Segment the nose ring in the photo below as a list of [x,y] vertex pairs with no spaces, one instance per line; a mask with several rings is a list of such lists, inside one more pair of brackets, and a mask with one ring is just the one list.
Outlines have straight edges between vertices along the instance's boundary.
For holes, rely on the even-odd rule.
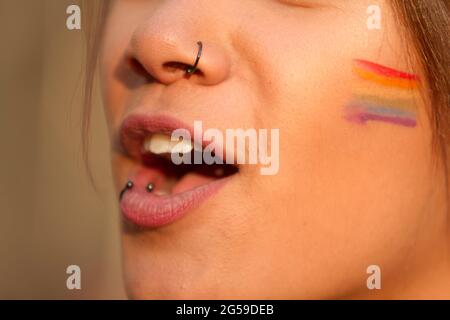
[[196,60],[195,61],[194,65],[188,66],[186,70],[186,72],[188,75],[192,75],[197,69],[198,64],[200,59],[202,55],[203,47],[203,45],[201,41],[198,41],[197,43],[198,47],[198,51]]

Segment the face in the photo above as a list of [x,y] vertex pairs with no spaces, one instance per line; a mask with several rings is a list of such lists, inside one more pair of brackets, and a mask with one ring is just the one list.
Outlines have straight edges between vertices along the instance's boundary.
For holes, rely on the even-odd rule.
[[[402,279],[406,265],[412,273],[418,266],[412,253],[420,250],[427,251],[437,236],[438,225],[425,221],[424,214],[432,209],[441,218],[431,183],[440,184],[432,164],[431,135],[425,104],[418,97],[420,78],[407,63],[405,46],[391,8],[385,1],[303,0],[179,0],[175,1],[120,0],[111,2],[104,34],[101,56],[101,75],[105,109],[112,143],[112,163],[123,221],[122,236],[125,280],[131,298],[331,298],[366,293],[367,266],[379,265],[385,278]],[[214,128],[224,133],[229,129],[279,129],[279,138],[269,142],[279,153],[279,166],[275,174],[261,175],[263,164],[205,165],[175,166],[164,149],[165,139],[176,128],[191,128],[195,121],[202,121],[203,130]],[[367,9],[376,3],[381,13],[381,28],[369,28],[368,23],[375,13]],[[202,55],[195,73],[188,75],[184,69],[194,63],[199,49],[196,41],[203,41]],[[395,282],[386,282],[386,290],[395,290]],[[221,156],[226,157],[231,148],[223,147]]]

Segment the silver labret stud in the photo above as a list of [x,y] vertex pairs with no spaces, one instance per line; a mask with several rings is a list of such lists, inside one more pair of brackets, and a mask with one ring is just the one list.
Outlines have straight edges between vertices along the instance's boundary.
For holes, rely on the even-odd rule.
[[154,184],[153,183],[149,183],[146,188],[148,192],[152,192],[154,189]]
[[128,181],[125,186],[120,193],[119,198],[119,200],[122,200],[124,193],[128,190],[133,188],[134,184],[132,181]]

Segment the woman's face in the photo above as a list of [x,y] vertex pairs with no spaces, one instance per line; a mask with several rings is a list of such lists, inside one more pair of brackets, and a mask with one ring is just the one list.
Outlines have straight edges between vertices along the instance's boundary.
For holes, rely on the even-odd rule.
[[[386,290],[394,292],[398,283],[406,282],[406,267],[410,275],[421,268],[416,258],[426,251],[432,257],[431,246],[441,234],[439,227],[444,215],[440,210],[440,193],[431,188],[441,183],[433,169],[430,128],[424,104],[411,98],[415,91],[377,81],[391,77],[406,85],[415,82],[414,76],[379,67],[386,66],[407,73],[413,73],[407,63],[405,46],[391,8],[385,1],[355,0],[118,0],[112,2],[107,20],[101,57],[101,74],[106,115],[113,144],[112,160],[118,196],[129,179],[135,185],[123,193],[121,208],[125,215],[123,219],[123,254],[126,285],[131,296],[137,298],[322,298],[374,293],[366,288],[367,267],[377,264],[381,269]],[[202,121],[203,130],[214,127],[224,133],[229,129],[279,129],[279,139],[270,142],[279,149],[279,167],[275,174],[261,175],[262,164],[236,164],[238,172],[223,178],[189,171],[173,178],[176,167],[154,168],[145,155],[143,140],[159,132],[165,135],[178,126],[194,126],[194,121]],[[215,184],[214,190],[201,199],[189,199],[183,214],[151,209],[153,202],[161,206],[181,201],[175,190],[193,194],[191,189],[200,188],[207,184]],[[189,77],[183,68],[194,63],[198,50],[197,41],[203,41],[203,50],[197,72]],[[360,101],[372,96],[373,108]],[[381,109],[387,102],[404,107]],[[146,191],[147,182],[154,183],[155,192]],[[381,28],[372,27],[378,16]],[[157,212],[171,217],[161,220]],[[184,179],[190,182],[177,189]],[[433,212],[433,221],[424,215]]]

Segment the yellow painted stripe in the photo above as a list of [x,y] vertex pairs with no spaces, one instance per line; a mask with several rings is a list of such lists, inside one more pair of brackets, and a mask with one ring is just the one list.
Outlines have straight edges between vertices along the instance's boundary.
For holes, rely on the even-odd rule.
[[353,94],[358,95],[364,95],[379,96],[385,98],[399,99],[415,101],[416,105],[421,99],[420,91],[412,89],[402,89],[395,87],[390,87],[375,85],[374,84],[360,81],[356,81],[353,86]]

